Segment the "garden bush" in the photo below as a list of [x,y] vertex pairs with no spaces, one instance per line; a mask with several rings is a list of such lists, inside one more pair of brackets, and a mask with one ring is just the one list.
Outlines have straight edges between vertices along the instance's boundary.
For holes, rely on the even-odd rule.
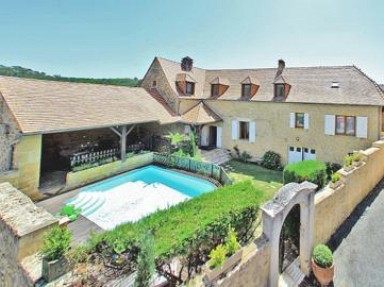
[[291,182],[295,182],[300,183],[304,181],[308,181],[318,185],[318,189],[322,188],[325,184],[327,179],[326,169],[326,165],[321,162],[313,160],[305,160],[305,161],[294,163],[287,165],[284,169],[283,175],[284,179],[284,185]]
[[332,174],[331,178],[331,182],[334,183],[338,182],[341,178],[340,174],[339,173],[335,173],[333,174]]
[[255,189],[250,180],[219,188],[215,191],[206,193],[165,210],[158,211],[134,223],[123,224],[110,231],[95,235],[91,239],[91,249],[95,249],[99,243],[104,242],[110,249],[118,238],[124,239],[125,249],[134,257],[139,249],[138,237],[149,230],[153,233],[154,239],[156,263],[158,267],[168,264],[173,257],[182,257],[189,276],[198,271],[200,266],[207,261],[209,252],[219,244],[223,244],[230,226],[234,228],[240,243],[246,243],[253,237],[260,204],[269,199],[262,190]]
[[54,226],[49,232],[45,234],[44,239],[42,251],[43,255],[50,261],[58,259],[62,256],[69,250],[72,239],[72,234],[66,227]]
[[155,269],[155,265],[154,242],[153,237],[150,233],[146,232],[140,239],[140,251],[138,255],[137,266],[137,275],[135,279],[134,287],[148,287],[152,286],[152,277],[154,273]]
[[318,244],[314,249],[313,254],[313,258],[316,264],[321,267],[323,268],[327,268],[332,266],[333,262],[333,256],[332,252],[329,248],[329,247],[323,244]]
[[263,156],[261,163],[262,166],[269,169],[276,170],[280,170],[281,168],[281,155],[273,151],[267,151]]
[[331,179],[332,175],[342,168],[342,165],[338,164],[339,163],[334,163],[326,162],[326,170],[327,176],[329,180]]
[[219,244],[214,250],[213,248],[209,255],[210,260],[209,263],[209,267],[213,269],[218,267],[222,266],[226,259],[227,252],[228,252],[226,248],[223,244]]

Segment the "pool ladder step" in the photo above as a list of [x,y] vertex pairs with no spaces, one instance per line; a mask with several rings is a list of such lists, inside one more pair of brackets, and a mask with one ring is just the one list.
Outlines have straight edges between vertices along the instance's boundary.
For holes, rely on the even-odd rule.
[[82,211],[82,215],[87,217],[88,216],[92,214],[96,211],[102,206],[103,206],[106,201],[105,197],[100,197],[96,202],[96,203],[91,206],[86,210]]

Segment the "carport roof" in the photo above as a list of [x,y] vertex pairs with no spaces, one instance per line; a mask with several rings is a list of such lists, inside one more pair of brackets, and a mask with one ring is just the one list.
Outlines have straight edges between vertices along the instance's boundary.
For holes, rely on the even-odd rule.
[[0,92],[23,133],[28,134],[39,134],[77,130],[81,130],[105,127],[148,122],[171,123],[176,121],[180,118],[171,115],[164,106],[143,88],[136,88],[106,85],[60,82],[0,76]]

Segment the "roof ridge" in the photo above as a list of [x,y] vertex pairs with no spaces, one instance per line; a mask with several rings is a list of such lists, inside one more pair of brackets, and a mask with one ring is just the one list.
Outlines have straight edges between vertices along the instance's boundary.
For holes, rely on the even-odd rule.
[[138,87],[134,87],[118,85],[107,84],[95,83],[74,82],[66,81],[62,81],[43,79],[39,79],[23,77],[10,76],[4,75],[0,75],[0,79],[3,78],[7,78],[24,81],[41,82],[49,83],[68,84],[73,85],[71,84],[82,85],[103,86],[110,87],[127,88],[132,89],[143,88],[139,86]]
[[[285,67],[285,71],[287,68],[288,70],[293,69],[340,69],[353,68],[353,65],[347,65],[343,66],[297,66],[299,67],[291,66]],[[275,68],[269,67],[263,67],[261,68],[239,68],[241,69],[236,68],[232,68],[214,69],[206,69],[204,70],[212,72],[221,71],[246,71],[265,70],[276,70],[277,68],[276,66]]]

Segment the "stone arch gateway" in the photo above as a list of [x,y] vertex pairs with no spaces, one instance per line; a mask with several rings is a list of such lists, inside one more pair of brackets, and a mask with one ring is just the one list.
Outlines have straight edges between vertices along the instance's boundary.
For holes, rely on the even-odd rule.
[[279,248],[280,234],[285,220],[292,208],[296,205],[300,205],[300,267],[303,273],[309,275],[311,263],[311,254],[313,246],[314,222],[314,193],[317,187],[316,185],[308,182],[304,182],[300,184],[296,183],[290,183],[281,188],[273,198],[262,206],[263,218],[263,232],[268,239],[271,247],[268,286],[273,287],[278,286],[279,274]]

